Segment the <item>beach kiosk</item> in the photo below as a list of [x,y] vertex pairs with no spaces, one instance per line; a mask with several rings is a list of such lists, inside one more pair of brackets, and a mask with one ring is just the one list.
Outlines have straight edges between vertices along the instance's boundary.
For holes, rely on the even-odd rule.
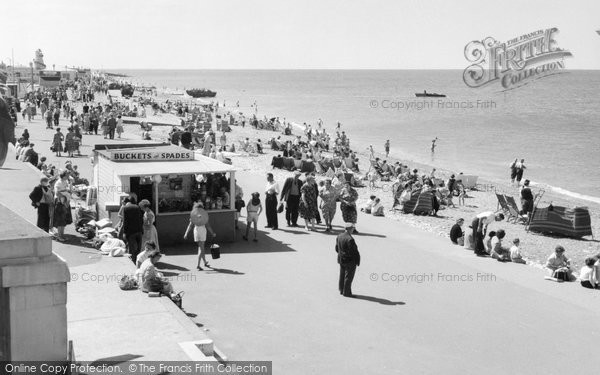
[[[210,218],[210,223],[217,236],[215,242],[230,242],[235,240],[235,170],[232,166],[181,147],[163,143],[96,145],[93,154],[93,177],[92,186],[97,187],[97,209],[99,218],[111,218],[116,226],[121,200],[131,192],[137,194],[138,202],[145,198],[151,203],[151,207],[156,216],[155,224],[161,246],[184,242],[183,235],[189,222],[189,215],[193,204],[192,197],[196,195],[202,196]],[[229,202],[223,202],[223,197],[228,197]]]

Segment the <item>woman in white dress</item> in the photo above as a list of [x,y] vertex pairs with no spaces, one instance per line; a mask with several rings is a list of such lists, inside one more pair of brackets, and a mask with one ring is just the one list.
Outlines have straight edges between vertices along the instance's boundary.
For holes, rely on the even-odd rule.
[[157,232],[156,228],[154,224],[155,220],[155,215],[150,208],[150,202],[144,198],[138,205],[144,212],[143,219],[143,228],[144,230],[141,243],[141,249],[145,248],[146,242],[152,241],[156,246],[156,251],[160,251]]

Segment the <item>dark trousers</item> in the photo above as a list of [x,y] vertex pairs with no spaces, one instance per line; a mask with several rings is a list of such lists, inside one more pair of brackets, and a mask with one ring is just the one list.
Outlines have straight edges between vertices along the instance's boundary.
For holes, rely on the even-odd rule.
[[351,285],[355,274],[356,268],[356,264],[340,264],[339,287],[340,294],[347,296],[351,296],[352,292]]
[[480,219],[479,218],[475,218],[472,222],[473,239],[474,243],[475,254],[480,255],[486,254],[484,243],[484,239],[485,233],[482,231],[478,231],[479,223]]
[[37,227],[47,232],[49,231],[50,223],[50,208],[49,204],[45,203],[41,203],[39,207],[37,209]]
[[277,200],[277,196],[274,194],[267,194],[265,201],[265,207],[267,222],[267,226],[276,229],[278,228],[277,205],[278,201]]
[[300,195],[289,195],[286,202],[287,203],[286,212],[286,219],[288,224],[297,225],[297,222],[299,214],[298,210],[299,206],[300,199]]
[[131,255],[131,260],[135,263],[138,255],[140,252],[141,243],[142,239],[142,235],[141,231],[136,233],[130,234],[126,236],[127,241],[127,245],[128,251]]
[[115,128],[109,128],[109,137],[110,139],[114,139],[115,132]]

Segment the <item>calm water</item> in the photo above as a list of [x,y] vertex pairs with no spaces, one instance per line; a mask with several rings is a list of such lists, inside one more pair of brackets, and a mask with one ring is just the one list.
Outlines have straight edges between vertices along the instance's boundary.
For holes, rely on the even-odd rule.
[[[527,168],[525,176],[533,181],[551,186],[562,193],[600,202],[600,160],[598,149],[600,138],[600,71],[576,71],[559,74],[537,80],[515,90],[501,93],[499,83],[479,90],[467,87],[462,80],[462,71],[408,71],[404,70],[386,71],[310,70],[280,71],[172,70],[120,70],[138,82],[173,88],[208,88],[218,92],[216,100],[231,107],[238,99],[242,108],[247,108],[256,100],[260,115],[277,116],[301,124],[305,122],[315,125],[318,118],[323,119],[326,129],[333,130],[338,120],[349,135],[355,149],[366,149],[370,143],[381,153],[386,139],[390,139],[392,156],[438,166],[444,169],[478,175],[495,181],[508,179],[508,164],[517,157],[525,159]],[[416,98],[413,94],[424,90],[446,94],[442,101]],[[434,156],[430,151],[431,139],[439,138]]]

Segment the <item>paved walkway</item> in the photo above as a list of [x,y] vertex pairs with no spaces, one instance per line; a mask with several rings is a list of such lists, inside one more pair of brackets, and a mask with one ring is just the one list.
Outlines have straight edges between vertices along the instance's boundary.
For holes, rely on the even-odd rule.
[[[66,231],[69,241],[65,243],[53,241],[53,251],[67,260],[71,274],[71,281],[68,285],[67,311],[68,315],[68,336],[73,342],[77,361],[120,361],[140,360],[144,361],[159,360],[186,360],[202,358],[200,353],[188,355],[180,344],[209,339],[201,328],[167,298],[151,298],[140,291],[121,291],[118,286],[119,276],[126,274],[132,274],[135,270],[133,263],[125,258],[113,258],[94,254],[94,250],[81,245],[81,238],[71,225]],[[27,164],[14,160],[14,152],[9,151],[9,158],[0,173],[0,180],[4,182],[0,190],[0,202],[32,223],[36,223],[36,212],[31,206],[28,196],[30,192],[39,182],[39,172]],[[35,144],[44,144],[36,137],[39,133],[35,123],[29,127]]]
[[[502,263],[474,256],[471,252],[452,245],[446,240],[387,219],[359,215],[357,242],[363,259],[354,282],[355,299],[342,298],[337,291],[338,270],[334,249],[334,234],[308,233],[298,228],[286,228],[284,218],[280,215],[280,231],[264,232],[265,218],[261,217],[259,242],[222,244],[222,259],[211,261],[213,270],[195,271],[195,250],[191,248],[164,249],[167,254],[161,261],[163,270],[172,277],[176,290],[185,290],[184,306],[196,325],[206,328],[221,350],[234,360],[273,360],[275,374],[358,374],[453,373],[518,374],[575,372],[591,370],[590,355],[600,336],[593,322],[599,318],[600,293],[582,288],[576,283],[557,284],[543,280],[543,271],[528,266]],[[94,308],[110,298],[100,294],[115,290],[123,297],[128,294],[117,289],[92,285],[75,290],[84,284],[72,283],[69,287],[69,320],[75,330],[86,325],[85,315],[94,317]],[[132,311],[125,305],[115,314],[122,318],[117,329],[97,321],[92,332],[100,332],[101,325],[109,335],[118,335],[121,343],[130,349],[116,353],[137,354],[142,342],[136,338],[143,326],[143,314],[136,309],[135,319],[125,321]],[[1,199],[22,210],[31,221],[32,212],[26,198],[35,181],[11,180],[15,183],[3,185]],[[90,259],[69,248],[58,252],[79,263],[71,272],[111,269],[110,259]],[[239,183],[247,194],[264,189],[264,180],[253,172],[238,173]],[[82,344],[98,357],[111,355],[103,343],[93,347]],[[164,313],[159,306],[147,310],[152,316]],[[339,211],[333,225],[341,232],[341,216]],[[86,157],[79,160],[83,175],[90,166],[85,167]],[[165,359],[176,359],[166,354],[147,353]],[[88,145],[93,137],[83,138]],[[39,131],[30,130],[34,138]],[[395,276],[400,282],[391,281]],[[83,303],[90,306],[74,306]]]

